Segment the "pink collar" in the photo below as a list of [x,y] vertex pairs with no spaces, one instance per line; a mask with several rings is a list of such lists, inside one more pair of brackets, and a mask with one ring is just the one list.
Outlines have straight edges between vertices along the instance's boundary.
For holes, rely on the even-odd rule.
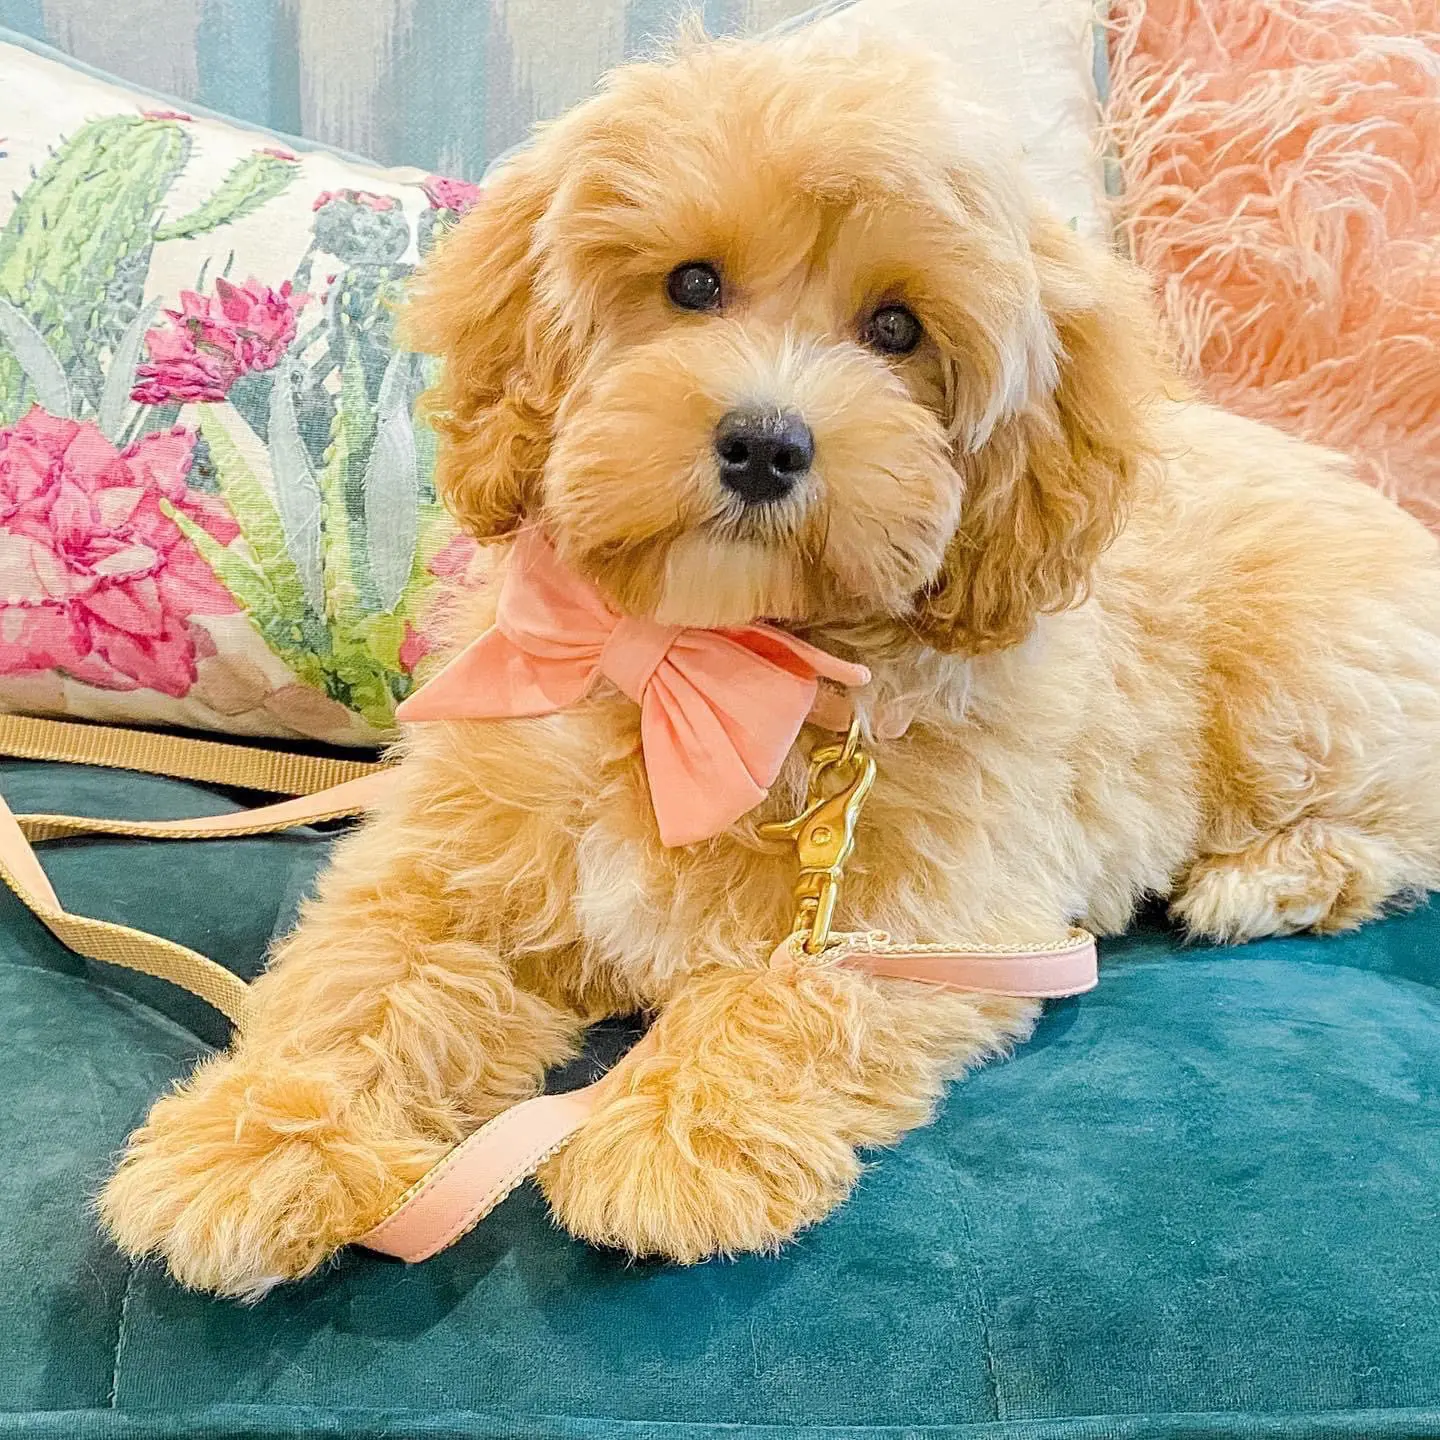
[[850,688],[866,685],[871,673],[767,625],[712,629],[672,626],[615,613],[588,582],[563,565],[539,529],[527,528],[515,540],[500,593],[495,624],[397,709],[403,722],[545,715],[581,701],[601,676],[640,706],[642,751],[661,839],[666,846],[689,845],[720,833],[763,801],[806,719],[836,730],[849,723],[848,709],[819,687],[822,678]]

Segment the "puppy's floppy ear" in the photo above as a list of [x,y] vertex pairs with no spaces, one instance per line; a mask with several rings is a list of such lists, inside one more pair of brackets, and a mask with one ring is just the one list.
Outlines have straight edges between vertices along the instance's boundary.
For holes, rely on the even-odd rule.
[[400,336],[409,348],[439,355],[445,360],[441,377],[424,398],[425,412],[441,438],[436,467],[436,486],[443,501],[471,533],[484,540],[514,530],[534,500],[550,443],[554,412],[563,388],[564,350],[558,338],[548,333],[535,299],[536,229],[554,190],[544,149],[524,152],[488,179],[476,206],[438,242],[412,286],[400,319]]
[[942,576],[917,605],[915,621],[922,636],[939,650],[981,653],[1014,644],[1028,635],[1038,615],[1066,608],[1084,594],[1093,564],[1122,527],[1130,494],[1147,459],[1145,405],[1164,385],[1148,296],[1138,275],[1125,263],[1047,215],[1032,224],[1031,243],[1058,373],[1055,383],[1000,420],[978,448],[957,458],[966,486],[960,527],[948,550]]

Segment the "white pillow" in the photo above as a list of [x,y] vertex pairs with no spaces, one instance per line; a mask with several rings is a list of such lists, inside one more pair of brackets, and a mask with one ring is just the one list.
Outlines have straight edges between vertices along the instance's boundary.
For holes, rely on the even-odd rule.
[[1097,27],[1094,0],[859,0],[854,4],[817,20],[814,28],[842,33],[872,30],[939,50],[955,66],[958,84],[969,99],[999,115],[1021,145],[1033,184],[1057,213],[1083,233],[1104,239],[1109,233],[1099,141],[1100,108],[1094,77],[1095,45],[1104,41]]

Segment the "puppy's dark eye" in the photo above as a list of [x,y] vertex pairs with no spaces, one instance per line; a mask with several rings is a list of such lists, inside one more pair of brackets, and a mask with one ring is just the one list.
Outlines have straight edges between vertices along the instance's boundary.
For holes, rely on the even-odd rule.
[[863,338],[868,345],[885,354],[903,355],[912,352],[918,345],[923,336],[923,328],[913,313],[904,305],[887,305],[877,309],[866,326]]
[[715,310],[720,305],[722,292],[720,276],[714,267],[705,262],[686,262],[673,270],[667,278],[666,291],[671,301],[679,308],[695,311]]

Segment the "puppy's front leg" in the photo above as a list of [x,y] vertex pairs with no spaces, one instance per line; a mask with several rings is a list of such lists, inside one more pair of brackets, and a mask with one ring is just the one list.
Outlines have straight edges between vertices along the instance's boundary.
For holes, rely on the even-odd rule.
[[1016,1000],[938,992],[929,986],[876,980],[851,972],[802,963],[758,970],[708,970],[694,974],[667,1004],[646,1045],[612,1072],[608,1099],[568,1147],[541,1169],[540,1180],[559,1219],[573,1234],[596,1243],[691,1263],[716,1254],[771,1250],[842,1202],[860,1171],[856,1148],[888,1144],[926,1119],[947,1078],[1028,1033],[1038,1007]]
[[[518,850],[474,796],[448,804],[441,785],[422,774],[402,776],[406,793],[343,844],[318,896],[254,989],[250,1013],[230,1052],[202,1064],[188,1081],[156,1103],[99,1199],[103,1221],[122,1248],[133,1255],[158,1254],[180,1282],[197,1288],[253,1297],[279,1280],[302,1275],[376,1223],[396,1197],[453,1143],[502,1108],[538,1089],[545,1068],[573,1051],[579,1017],[517,986],[498,948],[506,882],[516,882]],[[463,885],[449,867],[465,866]]]

